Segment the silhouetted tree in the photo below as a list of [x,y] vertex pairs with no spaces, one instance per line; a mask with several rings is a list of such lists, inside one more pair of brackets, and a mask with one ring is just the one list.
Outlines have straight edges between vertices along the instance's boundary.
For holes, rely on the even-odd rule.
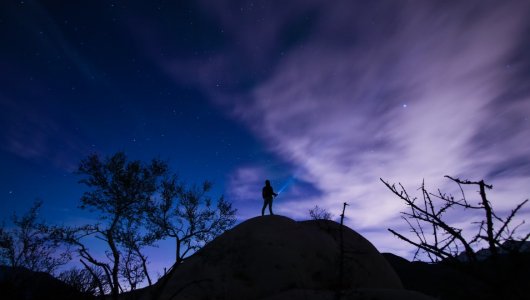
[[[136,289],[137,285],[146,279],[149,285],[152,285],[152,281],[147,268],[148,262],[148,258],[143,252],[143,248],[154,245],[156,241],[161,238],[153,232],[148,231],[149,226],[141,225],[137,222],[130,222],[122,229],[125,231],[120,234],[120,243],[124,246],[125,250],[122,272],[123,276],[127,281],[132,290]],[[147,218],[144,222],[148,222]]]
[[[165,162],[155,159],[147,164],[137,161],[129,161],[124,153],[119,152],[103,160],[97,155],[91,155],[80,163],[78,173],[84,177],[80,182],[91,189],[85,192],[81,198],[81,208],[96,212],[100,223],[74,228],[63,228],[56,232],[62,239],[75,246],[83,264],[91,269],[100,269],[105,275],[105,283],[109,285],[112,296],[115,300],[123,289],[120,283],[121,277],[134,288],[142,276],[149,276],[145,267],[147,258],[141,254],[141,248],[152,244],[157,239],[153,238],[139,238],[141,223],[146,221],[146,213],[150,200],[159,189],[161,180],[168,174],[168,167]],[[90,236],[104,242],[107,247],[105,259],[95,257],[87,246],[87,240]]]
[[343,208],[342,212],[340,216],[341,217],[340,222],[340,246],[339,267],[339,280],[338,285],[340,293],[338,294],[339,298],[343,291],[344,285],[344,262],[345,254],[344,239],[343,234],[344,236],[344,224],[345,210],[347,205],[350,205],[345,202],[343,204]]
[[309,214],[312,220],[331,220],[333,216],[330,212],[325,209],[320,207],[317,205],[311,209],[309,209]]
[[[408,238],[392,229],[387,229],[401,239],[413,245],[417,248],[414,258],[415,260],[421,252],[426,253],[432,262],[443,260],[449,260],[457,262],[457,257],[463,249],[468,261],[475,262],[477,258],[473,247],[481,241],[487,244],[491,256],[495,258],[501,249],[507,252],[518,252],[524,241],[530,239],[530,233],[518,238],[515,235],[516,230],[524,221],[511,229],[510,225],[517,212],[527,203],[528,199],[523,201],[515,207],[507,217],[501,218],[495,213],[491,204],[486,195],[486,189],[493,189],[492,185],[486,184],[483,180],[479,181],[463,180],[449,176],[444,176],[459,185],[462,196],[462,199],[456,199],[451,195],[445,194],[438,189],[438,193],[432,193],[426,190],[424,182],[420,188],[422,195],[421,200],[410,196],[401,184],[397,186],[381,180],[394,194],[404,201],[409,208],[409,212],[402,212],[402,217],[408,224],[411,232],[415,235],[415,239]],[[478,210],[484,212],[484,219],[478,223],[477,233],[468,238],[463,235],[463,229],[450,225],[444,218],[444,214],[454,208]],[[472,205],[467,200],[462,185],[475,185],[479,187],[480,201],[477,205]],[[517,239],[518,243],[506,243]],[[435,203],[435,199],[440,203]]]
[[104,295],[109,292],[108,285],[104,283],[105,279],[104,274],[101,268],[95,268],[87,266],[88,267],[82,269],[75,267],[60,273],[57,278],[62,281],[71,286],[80,292],[96,296],[97,295]]
[[23,267],[33,271],[53,274],[56,269],[71,260],[71,253],[68,248],[64,248],[62,244],[57,240],[50,237],[48,227],[43,220],[38,220],[38,215],[42,205],[42,201],[37,200],[25,215],[19,216],[14,212],[12,219],[13,227],[7,228],[3,223],[0,229],[0,264],[15,267]]
[[235,221],[235,215],[237,210],[232,208],[232,204],[221,196],[215,203],[208,195],[208,193],[213,185],[207,181],[200,186],[194,185],[187,187],[183,184],[178,182],[176,176],[164,181],[162,192],[160,199],[152,201],[149,213],[150,224],[153,226],[152,230],[156,232],[162,237],[169,237],[175,239],[176,249],[175,248],[176,265],[180,264],[188,255],[199,249],[205,244],[234,225]]

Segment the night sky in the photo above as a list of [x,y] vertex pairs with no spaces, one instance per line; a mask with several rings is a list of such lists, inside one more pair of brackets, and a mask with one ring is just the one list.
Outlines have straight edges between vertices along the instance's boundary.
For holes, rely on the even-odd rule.
[[[265,179],[270,179],[276,190],[289,183],[275,202],[274,212],[296,219],[308,218],[308,209],[317,204],[339,216],[343,201],[348,203],[346,224],[364,235],[380,250],[410,257],[411,248],[391,235],[387,227],[407,230],[398,213],[405,208],[381,183],[378,178],[402,183],[414,194],[424,178],[428,188],[456,192],[458,188],[442,177],[450,175],[494,184],[489,197],[501,216],[530,195],[530,2],[525,0],[407,1],[321,1],[311,0],[277,1],[83,1],[1,1],[0,12],[0,219],[7,219],[13,211],[24,212],[36,198],[44,200],[43,215],[50,223],[82,224],[96,217],[77,208],[84,187],[77,183],[80,178],[74,173],[79,160],[94,152],[106,156],[124,150],[131,159],[147,160],[156,157],[168,160],[172,169],[190,184],[207,179],[215,183],[214,195],[223,194],[235,204],[240,221],[259,215],[262,203],[260,191]],[[161,246],[151,259],[158,266],[168,266],[173,258],[173,248]],[[477,219],[477,215],[447,214],[456,226]],[[472,203],[479,201],[475,187],[466,190]],[[528,206],[519,217],[530,222]]]

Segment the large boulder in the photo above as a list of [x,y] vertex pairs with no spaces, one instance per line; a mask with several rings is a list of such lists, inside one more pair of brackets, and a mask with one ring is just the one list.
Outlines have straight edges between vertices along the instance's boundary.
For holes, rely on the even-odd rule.
[[[304,299],[331,299],[339,289],[341,225],[334,222],[322,220],[297,222],[283,216],[264,216],[248,220],[223,234],[174,269],[154,286],[143,294],[143,298],[172,299]],[[343,226],[343,240],[344,250],[342,290],[357,291],[346,293],[342,299],[363,299],[365,295],[371,299],[425,299],[422,295],[404,290],[399,278],[389,264],[371,243],[353,230]],[[363,297],[359,296],[359,291],[363,291]]]
[[49,274],[42,272],[35,272],[22,267],[18,267],[0,266],[0,299],[21,300],[37,300],[44,299],[66,300],[75,299],[84,300],[95,299],[92,295],[82,293],[78,291],[73,287],[55,278]]
[[417,261],[410,261],[390,253],[383,253],[383,255],[396,271],[406,289],[418,291],[436,298],[456,300],[465,299],[482,299],[486,300],[499,299],[527,299],[529,294],[528,282],[530,282],[530,253],[520,253],[516,255],[502,255],[494,259],[485,259],[472,264],[465,262],[453,263],[449,261],[442,261],[434,263],[428,263]]

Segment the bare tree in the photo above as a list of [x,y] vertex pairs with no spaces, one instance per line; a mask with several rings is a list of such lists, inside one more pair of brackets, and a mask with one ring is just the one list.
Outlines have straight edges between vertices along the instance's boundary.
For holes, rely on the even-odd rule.
[[330,220],[333,218],[333,214],[332,214],[324,208],[322,208],[317,205],[311,209],[309,209],[309,214],[312,220]]
[[[485,242],[492,257],[496,257],[501,249],[511,252],[518,252],[524,241],[530,239],[530,233],[520,237],[516,237],[515,232],[524,221],[512,228],[511,224],[518,211],[527,203],[528,199],[523,201],[515,207],[507,217],[501,218],[495,213],[491,204],[486,195],[486,189],[493,189],[492,185],[486,184],[483,180],[479,181],[463,180],[449,176],[444,176],[459,185],[461,193],[461,198],[457,199],[451,195],[442,192],[432,193],[426,190],[424,181],[420,187],[422,198],[411,197],[401,184],[397,186],[381,180],[393,193],[405,202],[410,210],[402,213],[402,217],[407,223],[415,238],[409,238],[391,229],[387,229],[401,239],[413,245],[417,248],[414,259],[421,253],[425,253],[431,261],[447,260],[458,261],[457,257],[463,250],[468,261],[475,262],[477,258],[474,248],[481,242]],[[469,237],[464,236],[463,229],[450,225],[444,218],[444,214],[451,210],[457,208],[467,210],[475,210],[483,212],[485,218],[478,223],[477,232]],[[470,204],[465,195],[462,185],[475,185],[479,187],[480,200],[477,205]],[[519,240],[514,248],[512,242],[510,247],[506,247],[506,242],[515,240]],[[497,230],[495,225],[499,226]]]
[[[124,290],[120,282],[121,277],[127,282],[135,284],[131,288],[138,282],[138,273],[147,274],[146,264],[147,258],[141,254],[143,260],[140,268],[133,268],[131,264],[136,264],[142,247],[150,245],[155,239],[144,239],[136,240],[144,221],[150,200],[158,190],[161,180],[168,174],[168,167],[166,163],[156,159],[147,164],[137,161],[129,161],[124,153],[119,152],[103,160],[97,155],[92,155],[81,161],[78,173],[84,177],[80,182],[91,189],[85,192],[81,199],[81,208],[97,212],[100,223],[74,228],[60,228],[54,232],[63,240],[76,247],[82,263],[89,269],[100,269],[104,275],[105,281],[109,286],[113,299],[117,299],[120,292]],[[91,236],[103,242],[107,247],[105,258],[95,257],[87,246],[87,240]]]
[[3,225],[0,228],[0,264],[7,265],[14,267],[23,267],[33,271],[46,272],[52,274],[61,266],[71,260],[71,251],[67,248],[63,248],[63,245],[57,240],[50,237],[48,227],[43,220],[38,220],[38,215],[42,205],[42,201],[36,200],[27,213],[21,216],[13,214],[12,219],[13,227],[8,228]]
[[119,234],[121,244],[125,250],[125,259],[123,263],[122,273],[132,291],[135,290],[138,284],[145,280],[147,280],[149,286],[152,285],[152,280],[148,271],[148,258],[144,252],[144,247],[153,246],[160,237],[154,233],[148,230],[147,226],[141,225],[136,222],[128,222],[128,224],[121,229],[125,230]]
[[130,290],[136,290],[137,286],[146,279],[147,272],[145,272],[141,258],[137,255],[133,249],[127,248],[123,256],[122,265],[120,269],[120,273],[130,288]]
[[345,210],[347,205],[350,205],[345,202],[344,201],[342,212],[340,216],[341,217],[340,222],[340,246],[339,267],[339,288],[341,292],[340,294],[339,292],[339,299],[341,294],[344,287],[344,261],[345,257],[344,236],[344,224]]
[[163,184],[163,190],[160,199],[152,201],[149,213],[150,224],[153,226],[153,231],[157,232],[160,237],[169,237],[175,239],[175,249],[176,265],[180,264],[185,258],[195,251],[199,249],[214,238],[228,229],[235,223],[235,215],[237,210],[232,208],[232,204],[222,197],[218,198],[215,202],[207,195],[212,187],[211,183],[207,181],[200,186],[194,185],[187,187],[184,184],[178,183],[176,176],[166,180]]
[[104,274],[100,268],[87,267],[81,269],[75,267],[60,273],[57,278],[62,281],[76,289],[79,292],[96,296],[98,295],[102,296],[111,291],[104,288],[109,285],[104,284],[105,280]]

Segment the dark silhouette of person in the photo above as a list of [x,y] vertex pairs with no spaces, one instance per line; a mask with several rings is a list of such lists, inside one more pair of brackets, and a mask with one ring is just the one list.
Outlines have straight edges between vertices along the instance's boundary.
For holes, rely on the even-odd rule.
[[265,185],[262,190],[262,196],[264,200],[263,208],[262,209],[262,217],[264,214],[266,206],[269,206],[269,209],[270,215],[274,215],[272,211],[272,209],[273,197],[278,195],[278,194],[274,192],[269,180],[265,180]]

